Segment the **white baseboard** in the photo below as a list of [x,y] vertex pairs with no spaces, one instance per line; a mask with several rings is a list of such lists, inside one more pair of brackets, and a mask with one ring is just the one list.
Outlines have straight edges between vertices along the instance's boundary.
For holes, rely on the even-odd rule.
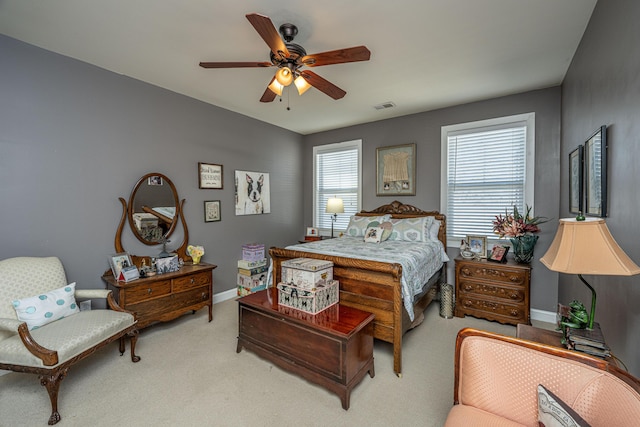
[[534,320],[547,323],[556,324],[557,322],[556,313],[537,309],[530,309],[530,316],[533,321]]
[[232,288],[232,289],[222,292],[215,294],[214,293],[213,302],[214,304],[222,302],[227,300],[232,299],[237,297],[237,288]]

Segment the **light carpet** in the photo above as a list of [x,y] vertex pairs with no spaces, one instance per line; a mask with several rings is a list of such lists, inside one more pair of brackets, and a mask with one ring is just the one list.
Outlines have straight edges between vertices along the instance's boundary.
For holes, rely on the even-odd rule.
[[[515,336],[515,327],[470,317],[446,319],[440,317],[438,303],[433,303],[426,309],[424,323],[404,335],[403,354],[403,375],[400,379],[393,372],[392,345],[376,340],[374,348],[375,378],[366,377],[352,391],[349,411],[343,410],[338,396],[283,370],[246,350],[236,353],[238,310],[235,299],[215,304],[213,322],[207,322],[206,310],[184,316],[171,322],[156,325],[141,332],[136,351],[141,358],[140,363],[131,363],[128,345],[124,356],[120,358],[116,342],[71,368],[60,389],[59,400],[60,426],[300,426],[442,426],[453,403],[455,334],[463,327],[472,327]],[[50,403],[46,390],[33,374],[11,373],[0,376],[0,426],[45,426],[50,414]]]

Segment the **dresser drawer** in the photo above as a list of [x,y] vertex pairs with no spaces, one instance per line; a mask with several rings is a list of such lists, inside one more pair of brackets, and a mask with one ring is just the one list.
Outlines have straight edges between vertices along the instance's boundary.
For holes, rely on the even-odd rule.
[[150,283],[131,287],[124,290],[126,305],[133,304],[153,298],[159,297],[170,294],[171,290],[171,280],[163,280]]
[[521,323],[529,323],[527,308],[522,305],[512,305],[501,301],[484,299],[470,297],[465,295],[458,298],[456,303],[460,308],[466,314],[491,320],[495,320],[504,323],[516,324]]
[[464,296],[489,297],[501,300],[514,304],[520,304],[525,302],[526,294],[524,287],[520,286],[509,286],[487,282],[481,282],[470,280],[460,280],[459,289],[460,297]]
[[493,267],[485,263],[481,265],[477,264],[471,264],[463,263],[458,268],[458,275],[459,279],[470,278],[486,281],[499,282],[515,285],[523,285],[528,282],[529,270],[525,269],[510,268],[502,266],[498,267]]
[[173,279],[173,291],[178,292],[202,286],[211,283],[211,272],[203,272]]

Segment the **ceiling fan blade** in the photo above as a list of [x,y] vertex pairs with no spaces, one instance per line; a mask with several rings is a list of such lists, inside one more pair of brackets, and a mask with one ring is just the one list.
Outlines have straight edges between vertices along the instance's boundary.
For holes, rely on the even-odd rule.
[[246,17],[274,54],[274,55],[279,56],[289,57],[290,55],[284,42],[269,17],[255,13],[247,14]]
[[332,98],[336,100],[340,99],[346,95],[346,92],[327,80],[321,77],[313,72],[308,70],[303,70],[300,74],[308,83]]
[[270,67],[274,65],[269,62],[200,62],[199,65],[204,68],[239,68],[262,67]]
[[358,46],[356,47],[348,48],[314,54],[304,56],[300,62],[310,67],[362,61],[366,61],[370,59],[371,52],[364,46]]
[[[277,95],[277,94],[272,91],[271,91],[268,86],[260,99],[260,102],[264,102],[265,103],[274,101]],[[269,85],[275,80],[275,77],[273,77],[270,82]]]

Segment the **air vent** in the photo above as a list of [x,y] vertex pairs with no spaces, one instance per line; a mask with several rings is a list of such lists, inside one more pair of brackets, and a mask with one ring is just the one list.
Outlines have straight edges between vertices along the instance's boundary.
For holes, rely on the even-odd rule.
[[394,102],[389,101],[381,104],[376,105],[373,107],[377,110],[381,110],[395,107],[396,106]]

